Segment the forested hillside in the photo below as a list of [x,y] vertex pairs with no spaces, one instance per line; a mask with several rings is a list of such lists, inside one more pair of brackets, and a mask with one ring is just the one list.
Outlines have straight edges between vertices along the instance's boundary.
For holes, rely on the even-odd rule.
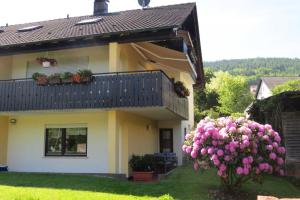
[[253,58],[249,59],[240,59],[224,60],[212,62],[204,62],[206,69],[210,69],[213,71],[227,71],[233,75],[241,75],[249,77],[250,84],[255,83],[259,77],[264,76],[295,76],[300,75],[300,59],[296,58],[295,59],[285,58]]

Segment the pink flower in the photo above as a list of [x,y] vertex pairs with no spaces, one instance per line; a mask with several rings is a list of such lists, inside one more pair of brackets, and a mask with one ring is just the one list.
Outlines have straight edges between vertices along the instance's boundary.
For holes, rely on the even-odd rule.
[[191,157],[195,159],[198,155],[198,151],[194,151],[194,149],[191,153]]
[[191,153],[192,149],[191,145],[190,147],[189,145],[186,149],[186,153],[188,154]]
[[243,173],[246,175],[250,174],[249,173],[249,169],[247,168],[243,168]]
[[285,152],[285,148],[283,147],[278,147],[277,151],[279,152],[277,153],[284,154]]
[[279,157],[278,159],[277,157],[277,164],[279,165],[283,165],[284,164],[284,160],[283,159]]
[[219,166],[220,162],[218,159],[214,159],[216,160],[213,160],[213,162],[215,166]]
[[224,151],[220,149],[217,151],[217,155],[220,157],[224,155]]
[[236,170],[236,173],[239,175],[243,174],[243,168],[242,167],[238,167]]
[[268,124],[267,123],[264,127],[266,128],[264,129],[271,130],[272,128],[272,126]]
[[272,145],[274,148],[278,148],[278,146],[279,146],[277,142],[273,142]]
[[223,164],[221,164],[219,168],[219,170],[223,172],[227,170],[226,169],[227,167]]
[[206,155],[207,154],[207,150],[204,148],[201,149],[201,154],[204,155]]
[[211,146],[208,150],[208,154],[210,154],[210,155],[214,153],[214,150]]
[[235,133],[236,132],[236,128],[234,127],[230,127],[229,129],[229,133]]
[[184,151],[185,153],[187,146],[188,145],[183,145],[182,147],[182,151]]
[[224,158],[225,161],[230,161],[230,156],[226,155]]
[[250,164],[249,163],[249,159],[247,158],[243,158],[242,161],[244,165]]
[[219,143],[215,140],[212,141],[213,146],[217,146],[218,144]]
[[250,164],[253,163],[254,160],[252,156],[250,156],[249,155],[248,160]]
[[265,141],[269,141],[269,136],[268,135],[264,135],[263,138]]
[[218,170],[217,175],[221,177],[223,173],[221,170]]
[[270,152],[269,157],[271,160],[275,160],[277,156],[276,155],[275,153],[271,153]]
[[274,140],[279,143],[281,142],[281,140],[280,136],[276,135],[278,136],[275,136]]
[[271,145],[267,145],[266,148],[267,150],[272,151],[273,150],[273,146]]

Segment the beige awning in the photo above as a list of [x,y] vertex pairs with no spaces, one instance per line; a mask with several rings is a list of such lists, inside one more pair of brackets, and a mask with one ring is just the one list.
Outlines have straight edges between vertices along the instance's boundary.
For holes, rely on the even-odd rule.
[[145,42],[141,42],[139,43],[133,43],[131,44],[134,49],[147,61],[153,62],[158,64],[162,67],[164,68],[164,67],[170,70],[183,71],[189,73],[194,77],[196,77],[196,72],[193,65],[190,60],[189,56],[184,53],[157,45],[151,43]]

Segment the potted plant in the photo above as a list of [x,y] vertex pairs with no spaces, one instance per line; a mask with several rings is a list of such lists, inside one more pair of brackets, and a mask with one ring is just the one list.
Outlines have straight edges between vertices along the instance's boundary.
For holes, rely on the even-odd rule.
[[70,72],[65,72],[60,75],[61,82],[66,84],[74,82],[73,81],[73,74]]
[[38,85],[46,85],[48,82],[47,76],[44,74],[42,74],[37,72],[32,75],[32,79],[37,82]]
[[190,94],[189,90],[185,87],[183,82],[179,81],[178,81],[174,83],[174,89],[177,95],[182,98],[188,97]]
[[72,76],[73,82],[78,83],[82,82],[81,81],[81,77],[79,73],[75,73],[74,75],[73,73],[73,78]]
[[78,73],[80,76],[80,82],[83,83],[87,83],[92,81],[92,76],[93,74],[91,70],[79,70]]
[[52,59],[44,57],[40,57],[36,59],[39,64],[46,68],[49,67],[57,65],[57,61],[56,59]]
[[58,73],[57,73],[50,75],[48,78],[49,85],[50,84],[52,85],[59,84],[61,83],[61,78],[60,80],[61,75]]
[[129,164],[130,166],[133,171],[133,180],[136,181],[143,181],[148,182],[153,180],[154,176],[154,163],[154,157],[150,155],[139,156],[133,155],[129,162]]

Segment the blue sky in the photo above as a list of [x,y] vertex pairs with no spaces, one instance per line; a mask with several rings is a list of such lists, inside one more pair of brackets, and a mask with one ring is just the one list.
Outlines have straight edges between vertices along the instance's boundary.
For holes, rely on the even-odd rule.
[[[203,56],[205,61],[236,58],[267,57],[300,57],[300,0],[196,0],[198,10]],[[1,2],[0,25],[21,23],[65,17],[68,13],[72,16],[87,15],[92,14],[93,4],[93,0],[11,0]],[[139,8],[137,0],[110,0],[110,11],[115,11]],[[155,6],[191,2],[191,0],[152,0],[150,6]]]

